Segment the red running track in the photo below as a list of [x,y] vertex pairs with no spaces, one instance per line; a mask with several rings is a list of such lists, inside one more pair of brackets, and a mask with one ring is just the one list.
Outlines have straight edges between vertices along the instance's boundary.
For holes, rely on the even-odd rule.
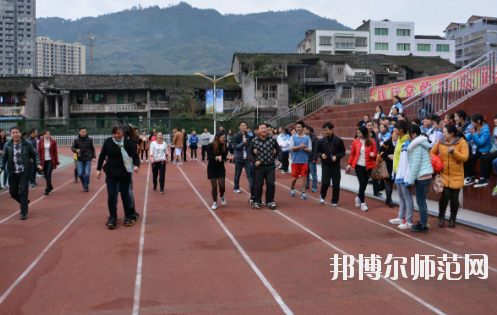
[[[354,208],[354,194],[342,191],[338,208],[319,204],[317,193],[308,193],[308,200],[290,197],[288,187],[291,177],[278,173],[276,193],[277,211],[249,209],[247,194],[233,194],[234,166],[227,164],[227,204],[214,211],[210,210],[212,202],[205,164],[187,162],[182,167],[167,164],[165,196],[153,191],[147,162],[134,177],[134,194],[140,218],[132,228],[123,227],[122,207],[119,211],[118,229],[109,232],[104,226],[108,212],[104,178],[97,180],[93,171],[89,192],[84,194],[80,184],[66,183],[73,178],[73,170],[70,166],[53,175],[54,187],[63,187],[30,207],[28,220],[20,221],[17,214],[6,220],[18,207],[7,194],[0,197],[0,241],[0,314],[328,314],[392,314],[420,312],[442,314],[495,314],[494,300],[497,289],[497,255],[496,236],[462,226],[439,229],[434,218],[428,218],[432,227],[428,234],[414,234],[409,231],[401,231],[387,222],[398,213],[379,201],[367,200],[370,211],[365,213]],[[485,281],[472,277],[468,280],[410,280],[410,258],[416,254],[443,256],[450,253],[465,254],[487,254],[489,258],[489,277]],[[374,281],[367,278],[331,281],[330,257],[342,253],[386,256],[407,257],[408,279]],[[30,193],[31,202],[41,197],[43,190]],[[243,189],[248,191],[248,183],[244,174],[240,182]]]

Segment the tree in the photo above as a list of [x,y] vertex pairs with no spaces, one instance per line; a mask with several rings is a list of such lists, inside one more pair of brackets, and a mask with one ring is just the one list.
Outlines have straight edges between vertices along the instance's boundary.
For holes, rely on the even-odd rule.
[[182,94],[180,98],[176,102],[172,103],[170,109],[170,113],[172,117],[183,118],[195,118],[197,113],[198,107],[198,103],[196,99],[190,95]]

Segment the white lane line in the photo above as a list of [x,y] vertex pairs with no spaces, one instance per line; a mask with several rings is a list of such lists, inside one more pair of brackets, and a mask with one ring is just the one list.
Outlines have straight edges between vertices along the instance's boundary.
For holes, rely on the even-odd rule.
[[143,256],[144,240],[146,223],[147,211],[147,206],[149,187],[150,171],[150,167],[151,163],[149,163],[147,174],[147,182],[146,186],[144,206],[140,237],[139,250],[137,269],[135,284],[134,302],[133,311],[133,315],[139,315],[140,297],[141,291],[142,269]]
[[[426,245],[430,246],[439,250],[450,254],[455,255],[459,258],[465,259],[465,256],[456,253],[439,246],[423,240],[419,239],[408,234],[378,222],[353,212],[340,207],[333,207],[347,213],[351,214],[359,218],[363,219],[380,226],[388,229],[401,235]],[[275,184],[283,187],[290,190],[290,187],[284,185],[277,182]],[[320,200],[316,198],[307,194],[307,197],[318,201]],[[492,267],[488,266],[488,269],[497,272],[497,269]],[[302,194],[297,189],[296,192]],[[330,203],[324,203],[330,206]],[[202,162],[201,164],[205,166]]]
[[65,232],[78,218],[86,209],[89,205],[106,186],[107,185],[103,185],[98,191],[88,202],[77,214],[62,230],[47,246],[39,255],[33,262],[19,277],[7,290],[0,298],[0,306],[8,296],[15,288],[28,274],[32,270],[48,251]]
[[[6,218],[0,221],[0,225],[1,224],[14,216],[20,213],[18,209],[17,211],[12,214]],[[30,207],[34,205],[34,204],[48,196],[44,195],[43,196],[36,200],[31,203],[30,201],[29,206]],[[53,190],[52,192],[54,192],[60,189],[70,183],[74,181],[73,180],[72,178],[71,180],[67,182],[61,186]],[[93,166],[96,167],[96,166],[97,165]]]
[[285,314],[289,315],[294,313],[290,309],[284,302],[280,296],[277,292],[258,268],[241,246],[235,238],[222,222],[213,210],[209,206],[205,200],[200,194],[190,181],[186,175],[178,165],[178,168],[190,185],[195,192],[218,223],[223,229],[238,250],[259,278],[270,292]]
[[[383,279],[400,291],[435,313],[440,315],[444,315],[444,313],[432,305],[426,302],[412,293],[403,288],[390,279],[385,277],[381,275],[382,279]],[[313,232],[294,220],[283,214],[279,210],[272,211],[277,213],[286,219],[304,230],[330,247],[343,254],[344,255],[349,255],[349,254],[337,247]],[[353,257],[355,262],[358,263],[360,262],[353,256],[351,255]],[[249,195],[250,195],[245,189],[240,189]],[[225,180],[229,182],[233,185],[235,184],[227,179]]]

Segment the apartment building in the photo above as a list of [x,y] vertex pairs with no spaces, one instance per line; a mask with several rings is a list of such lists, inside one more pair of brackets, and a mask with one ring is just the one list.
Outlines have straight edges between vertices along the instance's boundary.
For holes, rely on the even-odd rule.
[[456,23],[452,22],[445,30],[446,39],[455,40],[455,52],[456,64],[461,67],[466,65],[477,59],[481,56],[491,51],[497,51],[497,17],[490,17],[478,16],[472,15],[466,23]]
[[57,74],[86,74],[85,46],[80,43],[65,43],[61,41],[54,41],[47,37],[38,37],[36,40],[36,58],[35,75],[38,77],[51,76]]
[[326,54],[331,55],[346,54],[350,54],[354,53],[359,54],[365,54],[369,53],[369,32],[367,31],[327,30],[308,30],[305,35],[305,39],[299,43],[297,48],[299,54]]
[[33,76],[34,72],[35,56],[34,57],[36,30],[36,0],[0,0],[0,77]]
[[402,56],[409,55],[431,57],[437,56],[453,63],[456,63],[455,54],[455,41],[451,39],[445,39],[439,36],[415,35],[415,22],[396,22],[385,19],[381,21],[366,21],[355,30],[368,31],[370,35],[370,54],[381,54],[397,56]]

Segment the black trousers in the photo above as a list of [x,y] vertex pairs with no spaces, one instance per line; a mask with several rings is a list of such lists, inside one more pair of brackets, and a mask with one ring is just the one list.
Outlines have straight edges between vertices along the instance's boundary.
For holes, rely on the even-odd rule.
[[270,165],[261,165],[258,167],[256,167],[256,178],[255,183],[256,181],[255,196],[255,202],[261,204],[262,202],[262,192],[265,180],[266,184],[266,202],[269,203],[274,202],[275,188],[275,168],[276,168],[274,164]]
[[289,170],[289,152],[282,152],[282,167],[281,167],[283,171],[288,172]]
[[175,148],[174,147],[170,147],[171,155],[171,162],[174,162],[174,154]]
[[488,153],[481,156],[479,160],[480,162],[480,177],[484,178],[488,180],[490,179],[490,176],[492,172],[493,167],[492,163],[496,158],[497,160],[497,152],[493,153]]
[[10,194],[13,199],[17,201],[20,205],[21,214],[28,214],[28,202],[29,184],[30,176],[25,173],[14,173],[9,175]]
[[166,167],[166,163],[164,160],[163,162],[153,163],[152,169],[153,173],[153,184],[155,189],[157,186],[157,178],[159,175],[159,182],[161,191],[162,190],[164,190],[165,177]]
[[183,157],[183,161],[187,162],[186,161],[187,153],[187,148],[188,148],[186,144],[187,143],[184,143],[182,153]]
[[205,145],[202,145],[201,151],[202,159],[204,162],[205,160],[206,153],[207,151],[207,147],[209,146]]
[[190,150],[191,154],[189,155],[191,155],[191,159],[197,159],[197,148],[199,147],[195,146],[190,146]]
[[480,152],[476,152],[476,154],[471,154],[470,152],[468,160],[463,164],[464,166],[464,176],[465,178],[470,177],[474,177],[474,168],[472,163],[471,162],[479,159],[482,155],[482,153]]
[[326,198],[327,192],[332,183],[333,188],[332,195],[332,201],[331,199],[332,204],[337,204],[339,200],[340,188],[341,177],[341,173],[340,164],[336,164],[332,165],[322,164],[322,177],[321,196],[324,200]]
[[129,175],[125,177],[106,176],[106,180],[108,197],[108,206],[110,217],[116,217],[117,213],[116,214],[117,205],[116,201],[117,197],[117,186],[119,183],[119,190],[121,197],[126,218],[129,218],[132,214],[130,210],[130,194],[131,176]]
[[141,150],[141,158],[143,161],[144,157],[144,153],[145,155],[145,159],[148,160],[148,154],[149,150]]
[[380,188],[381,184],[380,186],[380,181],[378,180],[374,180],[373,178],[372,182],[374,194],[378,194],[379,193],[381,189]]
[[358,196],[362,202],[360,203],[364,203],[365,197],[365,191],[367,187],[367,185],[371,172],[371,170],[367,170],[366,167],[360,166],[361,165],[356,165],[355,172],[359,182],[359,192]]
[[52,172],[52,162],[50,161],[44,161],[43,170],[44,176],[46,180],[46,188],[45,192],[51,192],[53,189],[52,182],[51,184],[52,178],[51,180]]

